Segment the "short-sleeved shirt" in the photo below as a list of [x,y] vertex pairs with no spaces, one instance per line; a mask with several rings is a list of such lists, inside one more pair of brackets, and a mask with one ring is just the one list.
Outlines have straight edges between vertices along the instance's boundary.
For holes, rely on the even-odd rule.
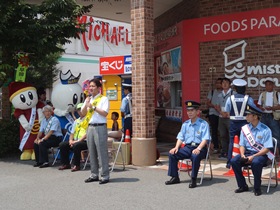
[[127,96],[122,99],[121,108],[120,107],[121,113],[122,111],[125,115],[130,114],[131,114],[130,111],[128,98],[126,97],[130,97],[130,99],[132,95],[130,92]]
[[184,122],[182,126],[180,131],[177,136],[177,139],[182,140],[184,144],[188,144],[194,142],[198,144],[200,144],[203,140],[207,140],[210,141],[211,139],[209,127],[209,124],[204,120],[200,118],[197,118],[197,119],[193,124],[190,119]]
[[[98,112],[94,111],[94,112],[89,122],[89,124],[98,123],[107,123],[107,118],[99,114]],[[108,113],[109,111],[109,101],[107,97],[106,96],[102,96],[101,100],[100,101],[97,105],[96,107],[103,110],[104,111]],[[97,94],[95,97],[91,97],[90,102],[92,104],[94,100],[95,99],[101,94]],[[86,102],[85,101],[82,108],[84,107]]]
[[227,99],[232,95],[237,93],[230,88],[229,89],[226,93],[223,91],[218,95],[218,103],[221,109],[221,111],[225,112],[225,106]]
[[52,135],[59,136],[63,136],[60,123],[58,119],[54,116],[53,116],[48,119],[44,118],[41,123],[39,132],[45,133],[44,132],[46,129],[50,121],[51,121],[50,128],[49,130],[52,131],[54,131]]
[[[254,138],[256,142],[260,144],[266,148],[273,148],[272,134],[270,129],[264,124],[260,122],[259,122],[257,126],[255,127],[254,128],[250,122],[249,127]],[[258,150],[254,149],[249,143],[246,137],[242,131],[241,130],[240,137],[240,143],[239,141],[240,146],[242,146],[246,148],[246,150],[252,151],[254,152],[258,152]]]
[[[225,112],[229,112],[230,113],[232,106],[231,99],[229,96],[228,99],[226,101],[225,108]],[[254,104],[254,102],[253,98],[249,96],[248,99],[247,104]],[[237,95],[236,93],[235,95]]]
[[[272,107],[273,105],[273,97],[274,91],[270,92],[266,92],[266,96],[265,99],[264,104],[262,104],[262,97],[264,93],[264,92],[260,94],[258,101],[258,105],[260,105],[264,107]],[[264,113],[272,113],[272,110],[264,110]],[[279,92],[277,92],[278,96],[277,98],[280,99]],[[278,104],[280,104],[280,100],[278,100]]]
[[[208,94],[207,99],[210,100],[213,105],[217,105],[218,103],[218,95],[222,92],[216,89],[214,90],[212,90],[208,92]],[[214,115],[219,116],[219,112],[215,109],[211,107],[209,109],[209,115]]]

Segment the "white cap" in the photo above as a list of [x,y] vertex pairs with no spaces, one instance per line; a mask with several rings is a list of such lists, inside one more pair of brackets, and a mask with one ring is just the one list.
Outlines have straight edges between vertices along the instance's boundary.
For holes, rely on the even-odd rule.
[[127,87],[132,87],[132,84],[122,83],[122,86]]
[[248,85],[247,84],[247,82],[245,80],[241,79],[234,79],[232,83],[234,86],[239,86],[240,87]]
[[265,79],[265,84],[266,82],[270,82],[274,83],[274,80],[270,77],[269,77]]

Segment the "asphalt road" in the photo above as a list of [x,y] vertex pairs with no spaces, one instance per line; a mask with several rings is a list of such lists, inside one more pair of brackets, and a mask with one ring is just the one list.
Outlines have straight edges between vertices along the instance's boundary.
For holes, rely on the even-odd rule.
[[280,187],[276,188],[272,188],[269,194],[266,193],[266,188],[263,188],[263,195],[257,197],[251,192],[252,188],[250,186],[250,192],[246,192],[239,194],[235,194],[234,191],[237,187],[235,177],[214,176],[213,180],[209,181],[205,180],[202,185],[193,189],[188,189],[188,184],[190,180],[186,173],[181,173],[181,183],[167,187],[164,182],[169,179],[167,172],[160,167],[137,167],[131,166],[127,167],[125,171],[117,170],[111,173],[110,183],[103,185],[99,185],[99,183],[84,183],[84,180],[88,177],[90,173],[89,169],[73,173],[70,170],[62,171],[57,170],[58,166],[40,169],[32,167],[33,161],[19,161],[18,158],[0,159],[0,209],[10,210],[17,209],[39,210],[52,209],[66,209],[70,210],[75,209],[121,209],[146,209],[219,209],[279,209]]

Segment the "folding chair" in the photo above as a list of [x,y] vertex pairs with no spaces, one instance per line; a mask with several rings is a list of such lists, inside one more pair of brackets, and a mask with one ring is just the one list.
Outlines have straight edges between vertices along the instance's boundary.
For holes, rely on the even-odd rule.
[[87,157],[84,163],[83,169],[84,171],[87,165],[89,160],[89,155],[90,157],[89,152],[88,150],[84,150],[82,151],[87,151]]
[[118,148],[116,149],[112,148],[108,148],[108,154],[109,152],[112,156],[114,153],[115,158],[114,159],[112,167],[111,165],[111,169],[110,171],[112,172],[114,170],[115,166],[119,153],[121,153],[122,162],[123,168],[124,171],[125,169],[125,163],[123,154],[122,149],[122,144],[124,140],[125,136],[126,135],[122,134],[122,137],[120,141],[112,141],[115,142],[119,142]]
[[[52,165],[53,166],[56,162],[58,158],[60,153],[60,149],[58,148],[55,155],[54,154],[54,159]],[[62,142],[70,140],[68,138],[70,137],[67,137],[71,135],[69,133],[68,135],[68,131],[64,136]],[[53,150],[54,150],[54,147],[50,148]]]
[[[270,171],[268,180],[267,189],[267,193],[269,193],[270,187],[276,188],[278,185],[277,168],[276,160],[275,157],[277,149],[277,139],[273,137],[272,139],[273,141],[274,146],[273,151],[274,157],[271,161]],[[253,176],[249,175],[253,173],[250,173],[251,167],[251,165],[246,165],[248,166],[244,166],[243,170],[246,170],[247,172],[247,177],[250,184],[253,185],[252,181],[251,183],[251,178],[253,178]],[[275,183],[272,187],[271,185],[272,177],[274,178],[275,182]],[[270,165],[269,160],[267,166],[268,167]],[[274,170],[274,176],[273,173],[273,168]]]
[[[210,156],[210,146],[211,142],[209,142],[207,147],[207,153],[205,159],[201,160],[202,163],[203,161],[203,165],[202,169],[199,169],[198,174],[201,174],[200,179],[199,185],[201,185],[205,176],[205,172],[207,163],[209,164],[210,172],[210,176],[208,180],[212,180],[213,176],[211,161]],[[182,162],[185,161],[186,161],[187,165],[192,165],[191,162],[192,162],[191,159],[183,159],[185,160],[180,160],[179,163],[179,173],[182,169]],[[191,173],[189,172],[193,169],[190,168],[188,169],[187,170],[189,177],[191,177]]]

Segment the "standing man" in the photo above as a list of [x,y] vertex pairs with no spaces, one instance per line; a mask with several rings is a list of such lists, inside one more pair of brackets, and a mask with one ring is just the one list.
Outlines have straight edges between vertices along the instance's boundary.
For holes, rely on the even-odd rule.
[[279,98],[280,100],[279,92],[275,91],[274,90],[274,82],[271,78],[267,78],[265,81],[265,92],[262,92],[260,96],[259,95],[258,105],[259,107],[263,112],[261,119],[261,122],[268,126],[271,130],[272,132],[272,136],[277,139],[278,143],[277,145],[278,149],[279,152],[280,150],[280,134],[279,119],[273,115],[279,111],[280,111]]
[[211,131],[212,142],[214,147],[214,149],[213,153],[215,154],[219,152],[219,144],[218,133],[219,117],[219,113],[217,109],[216,110],[216,106],[218,103],[218,96],[221,92],[222,88],[222,78],[218,78],[216,81],[215,86],[217,87],[213,90],[210,90],[207,97],[207,105],[209,109],[209,120]]
[[238,189],[235,190],[235,193],[241,193],[249,190],[242,172],[242,167],[247,164],[251,164],[252,171],[254,176],[254,193],[256,197],[262,194],[261,187],[261,180],[262,170],[263,166],[267,163],[268,157],[274,157],[270,150],[273,146],[271,130],[264,124],[259,121],[262,111],[253,104],[247,106],[246,114],[247,112],[246,119],[249,124],[247,124],[242,127],[242,131],[240,135],[240,154],[231,159],[231,163],[233,171],[234,171],[238,186]]
[[231,95],[236,94],[230,87],[231,82],[230,79],[226,78],[223,78],[222,81],[222,91],[218,96],[218,105],[215,106],[216,110],[218,110],[219,114],[219,123],[218,128],[220,136],[221,146],[221,153],[219,156],[219,158],[223,158],[227,159],[228,155],[229,140],[230,122],[229,116],[225,111],[225,105],[227,100]]
[[254,102],[252,98],[248,95],[245,94],[247,82],[245,80],[241,79],[236,79],[232,81],[237,93],[233,95],[230,96],[227,100],[225,106],[225,112],[228,112],[230,119],[230,139],[228,151],[228,160],[226,166],[228,168],[230,168],[230,161],[232,157],[233,146],[234,136],[236,135],[240,136],[241,127],[247,123],[246,121],[246,117],[245,110],[248,103],[253,104]]
[[[166,185],[170,185],[180,183],[178,172],[178,161],[183,159],[190,158],[192,162],[191,184],[189,184],[189,188],[195,188],[197,185],[197,176],[200,165],[201,160],[205,158],[207,153],[207,141],[211,140],[210,132],[208,123],[204,120],[198,117],[199,112],[200,103],[193,101],[187,101],[185,102],[187,109],[187,114],[190,119],[184,122],[179,133],[178,132],[176,146],[169,151],[169,163],[168,176],[172,176],[170,180],[165,182]],[[181,147],[182,143],[186,146]]]
[[127,129],[129,129],[130,133],[131,136],[132,134],[132,86],[131,84],[127,84],[123,83],[124,94],[126,95],[122,100],[121,106],[120,111],[121,109],[121,115],[124,120],[123,133],[125,134]]
[[107,117],[109,110],[109,99],[101,94],[100,93],[102,85],[100,80],[95,78],[90,81],[89,90],[89,95],[86,99],[81,110],[83,115],[85,116],[85,123],[88,122],[87,137],[87,141],[90,158],[91,174],[89,178],[84,181],[87,183],[97,181],[99,181],[99,184],[105,184],[109,182],[109,171],[108,148],[107,141],[108,137],[107,130]]

